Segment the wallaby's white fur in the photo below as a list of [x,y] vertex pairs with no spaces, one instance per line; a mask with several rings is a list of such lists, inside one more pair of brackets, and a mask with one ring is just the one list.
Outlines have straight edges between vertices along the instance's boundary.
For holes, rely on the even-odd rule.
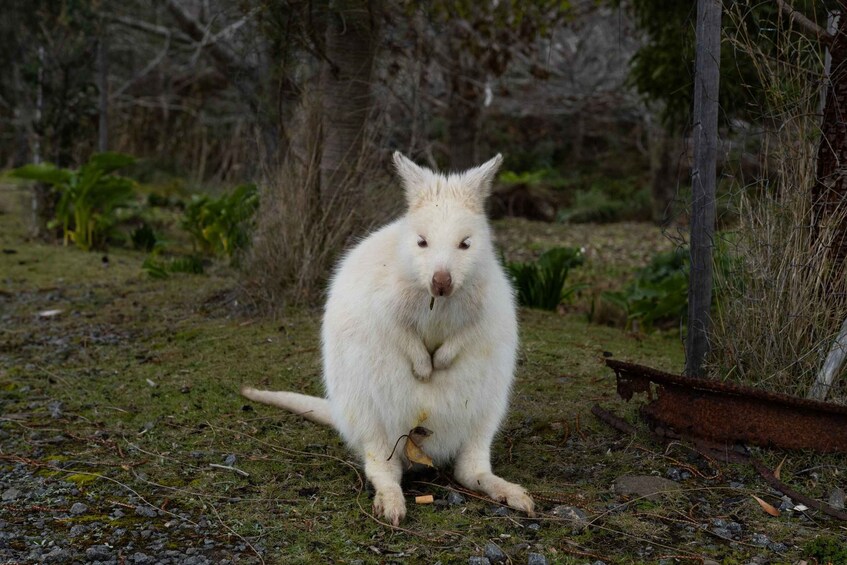
[[493,250],[489,225],[484,214],[484,203],[502,159],[500,155],[478,167],[460,174],[443,175],[418,166],[399,153],[394,153],[395,166],[405,188],[408,210],[404,216],[370,235],[344,257],[333,278],[324,315],[322,333],[324,376],[327,400],[294,393],[242,390],[247,398],[279,406],[319,422],[334,425],[351,449],[364,461],[366,475],[375,488],[374,511],[396,526],[406,513],[400,481],[405,462],[400,449],[388,460],[397,439],[419,425],[434,432],[420,445],[437,466],[454,461],[454,476],[461,484],[531,514],[534,503],[523,488],[491,473],[490,446],[507,410],[518,343],[515,302],[511,288]]

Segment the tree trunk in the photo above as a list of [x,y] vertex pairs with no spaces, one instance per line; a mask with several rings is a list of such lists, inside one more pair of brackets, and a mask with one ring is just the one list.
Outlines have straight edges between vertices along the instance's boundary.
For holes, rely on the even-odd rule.
[[[47,224],[53,217],[55,212],[56,198],[49,185],[45,183],[38,182],[33,185],[33,191],[31,203],[32,209],[32,217],[31,232],[33,237],[41,239],[47,239],[51,236]],[[33,123],[34,136],[32,150],[32,158],[34,163],[38,164],[42,162],[43,156],[43,148],[42,143],[43,135],[44,91],[44,80],[45,50],[43,46],[39,46],[37,50],[38,58],[38,64],[36,88],[36,104]]]
[[104,27],[97,48],[97,86],[99,91],[98,110],[99,117],[98,130],[98,139],[97,150],[100,152],[108,151],[108,123],[109,103],[108,80],[108,50],[106,25],[103,23]]
[[692,204],[690,234],[690,252],[691,256],[688,295],[688,324],[686,340],[686,375],[704,377],[704,363],[709,351],[709,337],[711,325],[712,253],[715,219],[715,200],[718,112],[721,19],[722,9],[720,0],[698,0],[693,120],[694,162],[692,173]]
[[[833,236],[832,241],[835,265],[834,276],[843,276],[844,262],[847,257],[847,223],[844,219],[845,209],[847,205],[847,122],[844,118],[847,107],[847,17],[841,16],[830,48],[831,62],[830,84],[827,90],[817,161],[816,180],[812,193],[813,203],[813,227],[819,233],[826,231]],[[842,14],[847,13],[847,2],[842,2]],[[832,219],[839,221],[838,225],[826,225]]]
[[326,63],[322,73],[323,143],[321,162],[321,200],[327,202],[347,191],[355,182],[356,166],[362,152],[365,127],[373,105],[371,78],[378,36],[377,24],[379,0],[336,0],[330,3],[326,33]]

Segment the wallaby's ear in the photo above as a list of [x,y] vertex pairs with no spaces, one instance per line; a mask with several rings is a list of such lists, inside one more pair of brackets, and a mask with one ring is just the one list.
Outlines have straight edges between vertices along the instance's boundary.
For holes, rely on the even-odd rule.
[[467,171],[462,176],[465,183],[480,194],[483,200],[490,195],[493,181],[503,161],[502,154],[499,154],[483,164]]
[[393,155],[393,160],[397,173],[401,180],[406,194],[407,201],[411,204],[426,187],[429,179],[433,173],[427,169],[419,166],[405,156],[399,151],[395,151]]

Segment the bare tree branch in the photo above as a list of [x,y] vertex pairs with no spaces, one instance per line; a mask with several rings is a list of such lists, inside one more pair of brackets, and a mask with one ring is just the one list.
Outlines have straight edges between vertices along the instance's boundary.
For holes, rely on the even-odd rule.
[[830,45],[834,38],[823,28],[795,9],[784,0],[775,0],[780,9],[792,22],[797,24],[801,29],[807,33],[812,35],[826,45]]
[[130,28],[165,37],[168,37],[176,41],[189,44],[195,42],[189,37],[181,32],[172,30],[165,27],[156,25],[149,22],[128,17],[105,13],[100,13],[100,15],[113,22],[118,23]]

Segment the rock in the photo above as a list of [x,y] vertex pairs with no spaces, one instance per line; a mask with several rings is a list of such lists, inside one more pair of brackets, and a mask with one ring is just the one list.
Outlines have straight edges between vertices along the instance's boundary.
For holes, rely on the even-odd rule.
[[681,481],[681,470],[675,467],[670,467],[666,472],[666,477],[674,481]]
[[111,518],[115,519],[119,519],[125,516],[125,514],[120,508],[116,508],[111,514]]
[[450,491],[447,497],[447,503],[452,506],[464,505],[466,502],[465,497],[459,493],[454,491]]
[[233,466],[236,462],[237,457],[233,454],[229,454],[224,458],[224,463],[229,466]]
[[574,526],[578,529],[584,528],[587,524],[588,521],[587,516],[581,509],[574,507],[565,505],[556,506],[551,512],[555,515],[568,520],[572,522]]
[[527,565],[548,565],[548,561],[544,555],[537,553],[529,553],[528,556]]
[[78,501],[77,503],[73,504],[70,509],[70,513],[74,515],[80,515],[85,513],[88,509],[87,505]]
[[840,488],[836,487],[832,491],[829,496],[828,501],[829,505],[836,509],[841,510],[845,509],[845,495],[844,491]]
[[621,476],[614,482],[613,489],[617,494],[628,495],[633,495],[643,497],[649,500],[659,500],[659,494],[673,492],[680,490],[680,486],[671,480],[655,476]]
[[63,414],[63,403],[60,401],[52,401],[48,403],[47,407],[49,411],[52,418],[56,419],[60,418]]
[[540,531],[541,527],[542,526],[538,523],[531,523],[526,526],[527,530],[534,533]]
[[485,557],[471,556],[468,561],[468,565],[491,565],[491,562]]
[[509,511],[508,507],[502,506],[498,506],[491,510],[491,514],[494,516],[505,517],[510,515],[510,511]]
[[722,538],[732,540],[732,533],[728,529],[719,527],[714,527],[711,531],[716,535]]
[[145,564],[153,560],[149,556],[142,552],[136,552],[130,558],[132,562],[140,564]]
[[105,545],[94,545],[89,547],[86,551],[86,556],[89,560],[94,561],[106,561],[112,558],[112,549]]
[[3,501],[11,501],[16,499],[20,495],[20,491],[17,488],[11,487],[3,491],[2,498]]
[[68,536],[71,538],[77,537],[83,534],[87,531],[88,527],[86,525],[79,524],[72,526],[69,532]]
[[506,554],[502,551],[502,549],[495,544],[490,542],[485,545],[484,550],[484,556],[492,563],[505,563],[508,558]]
[[778,553],[782,553],[787,552],[788,548],[785,544],[778,542],[771,542],[767,547],[771,550]]
[[778,508],[781,512],[784,511],[793,510],[795,505],[790,497],[783,495],[781,501],[781,502]]
[[157,511],[150,506],[144,505],[137,505],[135,510],[136,515],[146,517],[153,518],[157,517]]
[[42,557],[44,563],[67,563],[71,561],[71,556],[66,550],[56,547],[48,553]]
[[726,527],[731,532],[736,535],[740,534],[742,532],[742,528],[741,524],[738,523],[733,521],[734,522],[729,522]]
[[751,543],[758,546],[767,547],[771,542],[767,536],[763,534],[758,533],[754,533],[751,538]]

